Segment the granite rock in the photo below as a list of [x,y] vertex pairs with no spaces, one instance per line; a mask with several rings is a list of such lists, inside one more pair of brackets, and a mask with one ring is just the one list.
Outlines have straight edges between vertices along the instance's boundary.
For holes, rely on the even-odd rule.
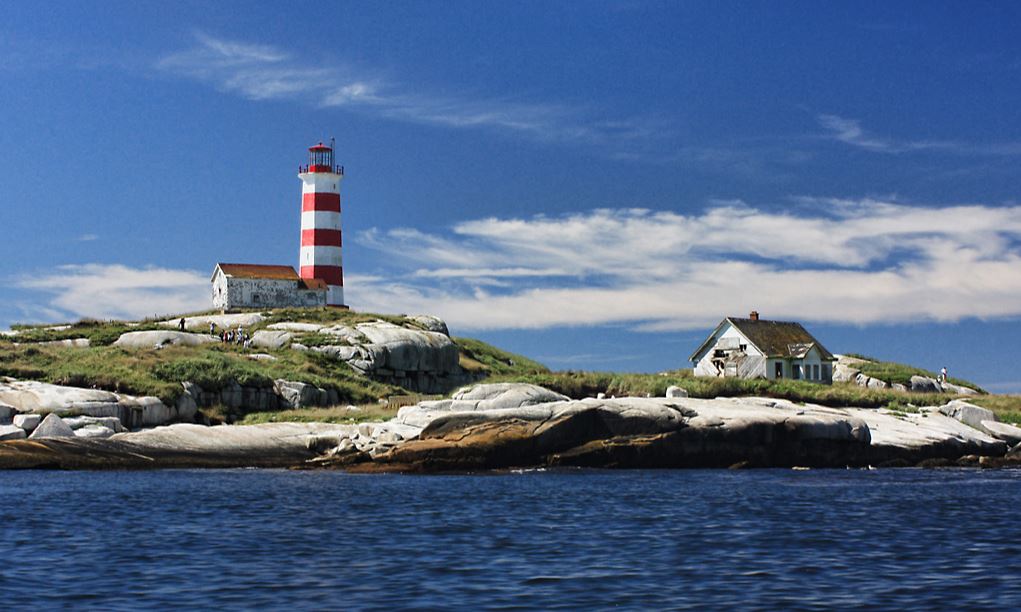
[[30,436],[30,439],[71,437],[75,435],[73,430],[55,413],[51,413],[46,416],[34,430]]

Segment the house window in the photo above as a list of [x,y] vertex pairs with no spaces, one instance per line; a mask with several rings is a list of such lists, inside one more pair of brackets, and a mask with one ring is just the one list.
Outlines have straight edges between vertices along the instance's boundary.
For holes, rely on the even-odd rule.
[[775,379],[783,379],[783,361],[778,361],[774,363],[775,369]]
[[831,368],[830,364],[822,364],[822,370],[823,378],[826,380],[832,380]]
[[815,364],[811,367],[813,367],[814,380],[821,380],[820,371],[820,366],[819,364]]
[[792,364],[792,378],[798,381],[801,377],[801,364]]

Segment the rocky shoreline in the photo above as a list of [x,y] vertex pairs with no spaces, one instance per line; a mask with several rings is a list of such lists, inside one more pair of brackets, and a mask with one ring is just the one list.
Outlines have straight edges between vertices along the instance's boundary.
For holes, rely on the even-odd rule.
[[1021,428],[997,422],[992,412],[960,400],[908,413],[879,409],[833,408],[765,398],[631,398],[571,400],[539,386],[507,383],[477,385],[460,390],[452,399],[424,402],[403,409],[389,422],[352,425],[281,423],[248,426],[176,424],[96,438],[77,435],[10,440],[0,443],[0,468],[133,469],[224,467],[276,467],[359,471],[441,472],[540,467],[663,468],[794,467],[996,466],[1021,465]]

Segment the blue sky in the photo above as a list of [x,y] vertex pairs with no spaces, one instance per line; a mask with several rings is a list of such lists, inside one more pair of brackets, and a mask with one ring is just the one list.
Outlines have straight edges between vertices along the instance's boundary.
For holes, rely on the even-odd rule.
[[300,185],[295,173],[307,146],[334,136],[347,174],[343,184],[346,298],[355,309],[438,314],[459,334],[477,336],[560,368],[653,371],[679,367],[720,318],[757,309],[767,318],[802,320],[829,349],[899,360],[973,379],[997,391],[1021,391],[1016,347],[1021,345],[1021,42],[1021,6],[1008,3],[458,2],[323,3],[321,7],[219,2],[4,3],[0,15],[0,327],[16,322],[139,316],[207,308],[209,273],[217,261],[294,264],[298,254]]

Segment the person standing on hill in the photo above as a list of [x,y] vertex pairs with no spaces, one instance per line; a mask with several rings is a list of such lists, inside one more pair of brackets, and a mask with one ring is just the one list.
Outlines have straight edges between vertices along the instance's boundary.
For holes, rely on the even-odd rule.
[[941,368],[940,375],[940,382],[944,384],[947,382],[947,378],[948,372],[946,367],[945,366]]
[[185,331],[185,324],[186,326],[185,318],[182,317],[179,322],[179,327],[180,331]]

